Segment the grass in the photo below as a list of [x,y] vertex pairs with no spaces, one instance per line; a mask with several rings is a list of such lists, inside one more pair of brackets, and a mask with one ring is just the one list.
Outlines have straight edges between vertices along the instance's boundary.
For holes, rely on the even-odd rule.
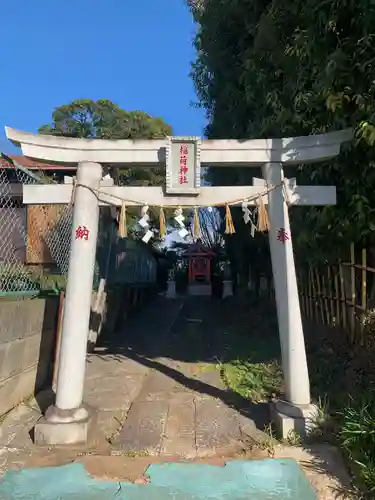
[[196,365],[196,369],[198,373],[209,373],[217,370],[220,369],[220,364],[207,363],[203,362],[198,362]]
[[347,406],[343,410],[341,414],[341,425],[338,434],[339,440],[349,459],[350,467],[358,490],[363,492],[358,494],[358,498],[375,498],[375,403],[372,399],[371,401],[353,401]]
[[282,392],[283,384],[283,379],[280,360],[280,349],[277,326],[274,315],[260,313],[249,310],[248,306],[243,310],[238,310],[235,315],[231,314],[231,325],[225,325],[225,329],[222,333],[223,354],[220,360],[220,372],[227,386],[240,395],[255,402],[263,402],[278,396]]
[[253,363],[249,361],[232,360],[224,364],[221,369],[222,376],[228,386],[243,397],[251,400],[255,402],[262,402],[277,396],[281,391],[283,379],[279,362],[276,359],[267,363]]

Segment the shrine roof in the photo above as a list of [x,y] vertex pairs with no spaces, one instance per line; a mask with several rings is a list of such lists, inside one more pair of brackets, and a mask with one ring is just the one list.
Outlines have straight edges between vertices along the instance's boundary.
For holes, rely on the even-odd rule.
[[204,256],[214,256],[216,252],[214,252],[207,247],[202,244],[198,243],[196,243],[191,245],[185,250],[184,255],[185,256],[201,255]]

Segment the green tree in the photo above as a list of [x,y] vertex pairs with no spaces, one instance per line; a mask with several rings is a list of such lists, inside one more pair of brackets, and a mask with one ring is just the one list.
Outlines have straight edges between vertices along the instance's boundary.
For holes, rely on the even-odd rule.
[[39,133],[59,136],[87,138],[90,139],[153,139],[161,138],[172,134],[172,128],[160,118],[155,118],[142,111],[135,111],[129,112],[124,110],[120,107],[109,100],[103,99],[96,101],[88,99],[79,99],[73,101],[69,104],[59,106],[54,111],[52,115],[52,123],[39,127]]
[[[88,99],[77,99],[68,104],[57,107],[52,114],[52,123],[39,127],[39,133],[51,135],[92,139],[157,139],[172,135],[172,128],[160,118],[155,118],[142,111],[127,112],[109,100],[103,99],[96,101]],[[140,167],[119,170],[121,184],[158,185],[164,184],[165,175],[163,168],[141,168]]]
[[[209,138],[235,138],[242,139],[304,135],[353,127],[357,128],[357,143],[349,145],[337,159],[314,166],[303,166],[296,172],[298,183],[336,184],[338,193],[338,206],[332,207],[291,210],[299,254],[312,259],[324,259],[339,255],[339,248],[347,248],[350,240],[374,248],[375,196],[373,187],[375,179],[375,161],[374,148],[368,146],[375,142],[375,84],[375,50],[373,29],[375,18],[375,5],[369,0],[306,0],[206,0],[202,2],[191,2],[198,29],[196,39],[197,57],[193,67],[193,77],[201,105],[207,110],[208,124],[206,131]],[[252,171],[212,169],[210,176],[213,184],[222,184],[251,182]],[[244,241],[246,230],[240,229],[238,239]]]

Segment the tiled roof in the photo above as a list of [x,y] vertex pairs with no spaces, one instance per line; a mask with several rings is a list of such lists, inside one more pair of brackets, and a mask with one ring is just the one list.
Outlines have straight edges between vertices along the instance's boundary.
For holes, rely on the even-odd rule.
[[[24,156],[16,155],[9,155],[9,157],[18,163],[22,166],[27,168],[31,170],[59,170],[63,171],[70,170],[68,171],[76,170],[76,166],[72,165],[67,165],[56,163],[51,163],[38,161]],[[9,162],[4,159],[0,157],[0,168],[14,168]]]

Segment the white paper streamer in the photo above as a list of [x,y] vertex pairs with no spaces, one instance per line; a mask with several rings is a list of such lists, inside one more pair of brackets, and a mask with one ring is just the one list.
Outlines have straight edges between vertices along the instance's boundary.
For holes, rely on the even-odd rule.
[[248,207],[248,201],[246,200],[244,200],[242,204],[243,218],[243,219],[246,225],[247,224],[250,222],[251,222],[251,218],[250,211]]
[[149,241],[153,236],[153,232],[150,230],[148,230],[142,238],[142,240],[144,243],[148,243]]
[[174,214],[174,218],[179,225],[180,227],[180,231],[179,229],[178,233],[181,238],[185,238],[189,233],[189,232],[186,228],[184,222],[185,218],[183,214],[183,211],[181,207],[180,207],[175,210]]

